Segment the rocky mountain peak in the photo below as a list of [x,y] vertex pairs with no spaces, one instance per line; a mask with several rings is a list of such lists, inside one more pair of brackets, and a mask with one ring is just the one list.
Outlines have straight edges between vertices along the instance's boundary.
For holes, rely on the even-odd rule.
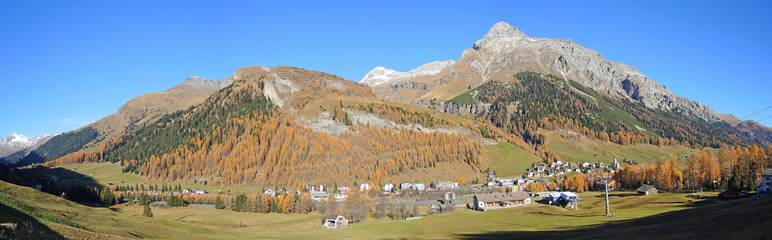
[[233,80],[229,78],[223,78],[223,79],[219,81],[215,80],[210,80],[197,76],[193,76],[189,78],[188,78],[183,81],[183,84],[186,84],[191,85],[198,88],[215,88],[219,89],[225,87],[229,85],[233,82]]
[[477,50],[481,48],[485,48],[494,45],[498,45],[502,43],[509,43],[518,41],[524,39],[529,38],[525,34],[516,27],[512,26],[505,22],[499,22],[494,25],[483,38],[479,40],[473,45],[473,49]]
[[380,66],[378,66],[366,74],[360,82],[360,83],[365,84],[371,86],[379,85],[399,80],[405,79],[411,77],[409,73],[400,72]]

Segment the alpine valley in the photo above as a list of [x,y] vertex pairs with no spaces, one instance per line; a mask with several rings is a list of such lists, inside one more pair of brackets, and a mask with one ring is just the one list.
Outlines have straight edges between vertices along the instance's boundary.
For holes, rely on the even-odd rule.
[[[699,208],[719,212],[734,208],[694,203],[698,208],[684,210],[693,201],[676,191],[713,186],[717,189],[730,185],[736,175],[739,188],[752,189],[761,173],[754,168],[772,162],[772,130],[756,122],[721,114],[702,104],[676,95],[632,66],[607,60],[599,53],[566,39],[532,38],[506,22],[498,22],[456,60],[433,61],[405,73],[378,66],[357,82],[331,74],[288,66],[245,66],[219,81],[193,77],[166,91],[147,93],[124,104],[116,113],[79,129],[58,135],[29,138],[16,134],[0,141],[0,147],[14,171],[0,172],[19,179],[33,175],[69,179],[67,183],[38,186],[56,195],[72,199],[76,191],[65,191],[64,185],[81,182],[95,188],[77,191],[98,192],[104,201],[105,188],[114,199],[103,204],[127,203],[114,211],[72,210],[86,208],[12,186],[1,185],[0,202],[35,218],[51,218],[42,223],[50,229],[35,235],[44,238],[105,238],[178,238],[183,236],[212,238],[223,229],[232,238],[251,238],[241,232],[264,224],[247,221],[221,227],[207,219],[184,219],[187,215],[154,206],[159,224],[131,230],[121,227],[140,217],[115,217],[122,214],[140,215],[143,210],[130,204],[140,188],[143,194],[158,190],[165,198],[156,199],[172,206],[187,188],[201,188],[204,194],[179,199],[187,204],[209,204],[238,211],[301,213],[333,213],[334,206],[301,207],[309,189],[313,200],[319,184],[337,193],[357,188],[378,191],[370,195],[349,193],[346,203],[368,205],[363,214],[352,204],[339,209],[353,223],[380,216],[401,219],[426,215],[417,213],[400,218],[387,205],[407,202],[430,205],[438,198],[415,183],[425,183],[427,189],[439,189],[442,181],[460,186],[459,199],[477,199],[479,190],[487,193],[528,191],[534,193],[552,190],[583,192],[592,187],[604,171],[578,170],[534,178],[533,173],[551,164],[577,170],[584,163],[614,166],[616,180],[623,189],[634,190],[641,184],[653,182],[665,194],[653,201],[638,201],[634,195],[614,194],[613,199],[622,203],[620,218],[631,220],[623,224],[661,227],[683,216],[695,216]],[[283,219],[272,224],[310,229],[308,218],[267,215]],[[483,214],[504,219],[504,212],[479,213],[471,211],[450,214],[448,219],[483,219]],[[458,235],[428,235],[415,229],[399,233],[393,238],[464,238]],[[586,193],[588,212],[598,215],[602,208],[602,195]],[[415,184],[417,193],[385,190],[391,183]],[[498,182],[505,177],[523,178],[522,188],[510,189]],[[110,219],[111,227],[87,227],[87,219]],[[732,175],[732,163],[712,161],[729,155],[736,156],[738,174]],[[379,238],[383,235],[360,235],[347,229],[339,232],[348,238]],[[581,210],[548,209],[546,215],[581,214]],[[270,238],[292,236],[306,239],[298,230],[281,228],[288,236],[265,235]],[[361,225],[366,233],[378,232],[379,220]],[[20,203],[25,196],[56,207],[61,214],[34,202]],[[692,238],[700,235],[685,235],[672,231],[657,236],[668,238]],[[444,225],[442,218],[425,217],[420,223]],[[678,210],[684,211],[657,215],[657,224],[633,216],[650,216]],[[523,219],[546,213],[527,207]],[[602,237],[588,230],[570,236]],[[406,223],[389,223],[397,229],[413,229]],[[470,238],[509,238],[503,235],[483,235]],[[697,175],[689,175],[708,162],[708,168]],[[586,229],[606,222],[587,222]],[[539,238],[543,236],[530,232],[525,238]],[[410,200],[375,203],[404,197]],[[768,214],[761,217],[766,224],[772,219]],[[186,224],[207,224],[202,229]],[[268,191],[277,196],[263,198]],[[18,230],[10,236],[24,236]],[[493,226],[491,231],[507,231]],[[319,236],[333,237],[329,231]],[[448,193],[441,204],[448,204]],[[340,192],[340,186],[352,186]]]
[[[88,161],[119,162],[125,171],[171,181],[207,181],[213,184],[292,187],[299,184],[327,182],[341,184],[366,181],[438,180],[450,176],[481,180],[489,168],[493,170],[512,161],[525,161],[525,166],[537,161],[579,160],[575,152],[593,155],[599,161],[610,163],[614,157],[625,158],[642,148],[659,150],[634,158],[650,163],[670,159],[660,151],[680,156],[704,147],[718,148],[724,145],[770,144],[772,130],[752,121],[739,122],[715,112],[707,106],[672,94],[666,87],[645,76],[633,67],[606,60],[600,54],[568,40],[530,38],[513,26],[501,21],[494,25],[485,36],[463,52],[459,60],[436,61],[404,73],[378,66],[357,83],[330,74],[290,67],[245,67],[219,82],[194,77],[167,91],[143,95],[121,107],[117,113],[80,129],[54,137],[22,159],[22,163],[39,163],[60,159],[58,164]],[[498,160],[493,152],[511,144],[524,156]],[[597,145],[609,146],[596,153]],[[523,167],[512,172],[525,172]]]

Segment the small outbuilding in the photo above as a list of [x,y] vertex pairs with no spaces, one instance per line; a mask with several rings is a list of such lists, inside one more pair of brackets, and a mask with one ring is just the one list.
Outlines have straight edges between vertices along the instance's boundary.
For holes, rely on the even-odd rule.
[[[596,181],[595,186],[594,184],[595,190],[601,191],[605,191],[605,189],[607,182],[605,181]],[[618,185],[616,181],[614,180],[609,180],[608,183],[608,189],[609,191],[613,191],[618,190]]]
[[639,194],[637,195],[647,195],[656,194],[658,191],[654,185],[650,185],[644,184],[635,191]]
[[333,229],[341,227],[345,227],[348,226],[348,221],[344,216],[337,214],[330,214],[325,217],[325,219],[323,225],[324,226],[329,229]]
[[559,199],[560,199],[561,194],[557,192],[548,192],[542,195],[543,200],[546,200],[547,204],[553,205],[551,204],[557,204]]
[[560,198],[567,202],[572,202],[579,201],[579,196],[576,194],[572,192],[560,192]]

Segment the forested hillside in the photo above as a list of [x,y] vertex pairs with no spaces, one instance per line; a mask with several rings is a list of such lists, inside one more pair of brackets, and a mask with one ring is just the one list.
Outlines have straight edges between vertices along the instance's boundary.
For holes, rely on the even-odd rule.
[[124,104],[116,113],[103,118],[84,127],[60,135],[54,136],[50,142],[46,142],[18,162],[14,166],[25,166],[31,164],[47,162],[77,151],[93,151],[104,142],[125,133],[131,132],[155,121],[167,114],[186,109],[202,102],[212,93],[230,83],[231,79],[227,78],[220,81],[207,80],[199,77],[186,78],[183,83],[165,91],[148,93],[135,98]]
[[90,127],[87,127],[82,129],[77,130],[58,135],[54,137],[47,142],[36,149],[23,158],[15,165],[20,166],[37,163],[42,163],[56,159],[70,153],[80,150],[85,145],[97,137],[98,134],[96,130]]
[[538,128],[571,130],[589,137],[624,145],[642,144],[665,145],[682,144],[691,147],[699,148],[704,146],[717,148],[722,144],[748,144],[752,142],[723,122],[711,122],[670,111],[648,109],[640,103],[609,97],[598,93],[576,82],[549,75],[530,72],[522,72],[513,76],[511,81],[489,81],[451,100],[452,104],[491,104],[487,109],[469,117],[486,122],[520,136],[529,143],[540,145],[542,137],[535,133]]
[[[242,79],[214,94],[201,105],[165,116],[155,123],[131,133],[107,142],[95,153],[74,153],[59,159],[55,164],[89,161],[105,161],[120,162],[126,171],[166,180],[199,181],[214,185],[295,186],[308,183],[349,184],[357,182],[369,182],[378,185],[398,179],[408,180],[440,174],[432,168],[455,172],[453,180],[462,177],[473,179],[479,178],[484,168],[481,162],[482,146],[473,136],[449,132],[387,128],[354,122],[348,116],[348,110],[357,109],[403,123],[419,123],[426,126],[450,124],[423,114],[377,104],[345,106],[341,101],[325,106],[325,112],[330,112],[333,120],[349,126],[351,130],[335,136],[308,128],[295,122],[292,107],[302,108],[307,102],[330,94],[365,98],[373,96],[369,88],[329,75],[293,68],[277,68],[266,71],[255,68],[243,70]],[[266,98],[266,83],[275,86],[269,79],[290,80],[302,90],[284,93],[291,97],[271,95],[280,100]],[[274,101],[284,101],[284,107],[277,106]],[[332,80],[337,84],[322,84]],[[286,74],[277,78],[273,74]]]

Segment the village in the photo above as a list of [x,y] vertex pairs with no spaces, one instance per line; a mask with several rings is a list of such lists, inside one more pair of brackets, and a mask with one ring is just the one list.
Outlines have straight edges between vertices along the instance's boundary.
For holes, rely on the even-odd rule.
[[[365,182],[351,185],[321,184],[307,184],[292,190],[281,188],[266,188],[250,194],[250,199],[256,197],[264,200],[269,212],[284,209],[282,200],[295,199],[297,205],[304,201],[309,211],[324,212],[323,227],[333,229],[364,221],[365,215],[377,218],[388,217],[395,220],[413,220],[436,214],[446,214],[453,211],[464,210],[484,212],[533,205],[541,207],[558,207],[582,212],[582,199],[579,193],[587,191],[611,192],[624,190],[614,174],[622,170],[621,165],[615,157],[608,166],[602,162],[589,162],[569,163],[558,161],[547,163],[542,162],[534,163],[522,175],[501,177],[490,171],[485,174],[486,182],[468,183],[449,181],[428,182],[411,181],[377,184]],[[181,207],[213,207],[217,209],[238,209],[239,198],[245,194],[221,188],[213,191],[200,188],[185,188],[180,184],[131,184],[122,181],[106,183],[107,187],[114,189],[116,203],[141,203],[145,201],[150,206],[158,208]],[[40,191],[57,184],[79,184],[81,180],[63,178],[54,174],[44,174],[32,186]],[[624,189],[634,191],[636,195],[647,196],[661,192],[658,186],[649,182]],[[756,189],[759,196],[769,194],[772,183],[772,168],[761,174],[761,182]],[[747,192],[725,191],[718,194],[720,199],[732,199],[750,196]],[[352,215],[351,207],[361,203],[363,197],[371,199],[363,208],[375,209]],[[593,182],[571,183],[576,179]],[[577,188],[571,184],[577,184],[583,187]],[[88,173],[89,177],[93,177],[95,173]]]
[[[351,195],[358,194],[382,200],[370,203],[376,208],[389,213],[395,209],[406,213],[393,219],[409,220],[421,218],[427,215],[442,214],[465,209],[484,212],[493,210],[526,206],[533,204],[562,207],[580,211],[581,198],[576,193],[556,184],[567,174],[605,174],[609,176],[619,168],[619,163],[615,160],[608,166],[601,162],[589,163],[564,163],[559,161],[551,163],[535,163],[520,176],[499,177],[493,172],[486,173],[487,181],[481,184],[465,184],[451,181],[386,183],[379,185],[368,183],[346,186],[339,186],[332,184],[307,184],[298,189],[292,190],[273,188],[262,189],[258,192],[267,199],[290,198],[286,196],[307,196],[313,201],[314,209],[325,212],[324,226],[331,229],[347,226],[355,221],[350,221],[351,217],[340,211],[341,207],[330,207],[336,205],[345,206]],[[148,197],[150,206],[165,208],[170,206],[169,200],[177,196],[188,205],[199,207],[217,207],[212,199],[234,195],[230,192],[219,190],[212,192],[197,188],[184,188],[179,185],[140,185],[130,186],[123,183],[117,184],[107,183],[116,189],[123,201],[137,203],[143,195]],[[611,179],[604,181],[599,179],[590,190],[603,191],[620,191],[619,183]],[[639,195],[657,194],[658,190],[654,185],[645,184],[636,189]],[[59,180],[57,176],[45,176],[46,179]]]

